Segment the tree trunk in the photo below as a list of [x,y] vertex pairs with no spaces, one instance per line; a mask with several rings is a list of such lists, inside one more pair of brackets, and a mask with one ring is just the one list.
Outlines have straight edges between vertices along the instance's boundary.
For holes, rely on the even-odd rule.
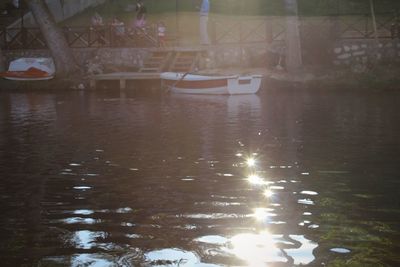
[[370,0],[370,7],[372,19],[374,34],[374,38],[377,45],[378,47],[379,45],[379,41],[378,37],[377,24],[375,12],[374,1],[372,0]]
[[5,61],[5,60],[1,47],[0,48],[0,72],[2,72],[6,70]]
[[40,28],[54,61],[56,66],[56,72],[57,76],[62,77],[66,77],[79,71],[78,65],[76,63],[72,51],[69,47],[67,43],[66,39],[60,28],[56,24],[46,5],[43,0],[26,0],[26,2],[36,21],[36,22]]
[[286,44],[286,69],[290,72],[296,72],[301,68],[302,64],[302,57],[301,48],[300,35],[298,25],[299,25],[298,14],[298,9],[297,0],[284,0],[286,13],[286,36],[285,40]]

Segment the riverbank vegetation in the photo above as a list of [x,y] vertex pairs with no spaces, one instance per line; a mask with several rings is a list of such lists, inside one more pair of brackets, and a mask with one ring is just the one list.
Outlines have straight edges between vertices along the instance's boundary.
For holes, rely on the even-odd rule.
[[[280,0],[210,0],[211,8],[211,12],[219,14],[246,15],[259,15],[263,16],[280,15],[285,15],[285,0]],[[301,16],[316,16],[346,14],[364,14],[370,12],[370,2],[366,0],[298,0],[298,14]],[[187,12],[194,11],[198,0],[146,0],[146,4],[148,11],[152,13]],[[129,7],[134,2],[130,0],[121,0],[117,1],[111,1],[95,9],[109,14],[127,12],[133,11]],[[400,2],[396,0],[375,0],[374,5],[377,13],[398,12],[400,9]]]

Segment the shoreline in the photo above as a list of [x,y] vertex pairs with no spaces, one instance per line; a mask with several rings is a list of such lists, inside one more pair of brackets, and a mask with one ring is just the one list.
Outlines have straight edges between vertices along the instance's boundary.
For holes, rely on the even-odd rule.
[[[353,73],[350,69],[340,68],[318,69],[306,67],[294,74],[289,74],[282,70],[262,68],[233,68],[205,69],[197,72],[200,74],[205,74],[209,73],[225,75],[230,74],[259,74],[263,75],[263,82],[269,84],[275,85],[281,89],[295,89],[297,88],[315,90],[335,90],[339,91],[344,90],[400,90],[400,66],[375,66],[367,71],[360,73]],[[69,78],[55,78],[51,80],[41,81],[13,81],[2,78],[0,81],[0,91],[58,91],[64,91],[87,90],[94,91],[97,89],[91,89],[89,85],[89,76],[85,75],[76,75]]]

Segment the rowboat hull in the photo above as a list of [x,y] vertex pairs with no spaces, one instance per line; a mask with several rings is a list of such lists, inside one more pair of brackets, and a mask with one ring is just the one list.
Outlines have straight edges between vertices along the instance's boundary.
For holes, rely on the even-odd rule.
[[4,75],[3,78],[8,80],[19,81],[38,81],[49,80],[54,78],[54,76],[43,77],[37,78],[39,77],[26,77],[20,76],[22,77],[17,77],[10,75]]
[[229,95],[238,94],[254,94],[259,90],[261,83],[262,76],[258,75],[236,76],[238,75],[220,76],[201,75],[193,74],[188,74],[172,72],[166,72],[161,74],[162,84],[174,93],[195,94],[231,94]]

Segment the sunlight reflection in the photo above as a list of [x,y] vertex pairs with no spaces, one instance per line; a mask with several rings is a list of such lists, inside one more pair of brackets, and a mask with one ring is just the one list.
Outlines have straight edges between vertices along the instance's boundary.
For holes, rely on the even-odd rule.
[[72,211],[73,214],[80,215],[90,215],[94,213],[94,210],[82,209],[78,209],[80,210],[76,210]]
[[168,262],[172,263],[177,266],[194,266],[201,262],[199,258],[195,253],[188,251],[183,250],[176,248],[167,248],[169,249],[164,249],[151,251],[146,253],[145,256],[146,260],[150,262],[150,265],[160,265],[157,263],[164,262]]
[[228,242],[228,239],[222,236],[216,235],[209,235],[207,236],[203,236],[195,239],[194,241],[199,242],[210,244],[219,245],[223,246],[224,245]]
[[315,258],[313,252],[318,246],[318,244],[308,239],[301,235],[289,235],[291,239],[301,243],[301,245],[299,248],[291,249],[285,249],[285,251],[288,255],[294,259],[294,264],[297,265],[306,265],[311,263]]
[[310,199],[300,199],[297,201],[299,204],[310,205],[314,205],[314,202]]
[[254,213],[254,217],[259,221],[263,221],[267,219],[268,217],[268,213],[265,209],[261,208],[256,208],[258,209],[255,209]]
[[107,236],[105,232],[94,232],[86,230],[82,230],[80,231],[76,231],[71,239],[71,241],[74,245],[77,248],[86,249],[90,249],[96,246],[96,241],[99,239],[103,239]]
[[90,225],[98,223],[102,222],[101,221],[100,219],[87,218],[75,217],[69,217],[71,218],[67,218],[58,220],[60,222],[67,224],[85,224]]
[[281,190],[286,189],[282,186],[270,186],[270,189],[277,190]]
[[74,186],[73,189],[80,190],[84,191],[92,189],[92,187],[88,186]]
[[256,208],[254,211],[253,216],[257,221],[261,221],[262,222],[268,220],[270,216],[271,217],[276,216],[276,214],[269,212],[274,210],[275,209],[265,208]]
[[[95,267],[100,266],[112,266],[112,260],[110,259],[105,258],[104,255],[98,254],[74,254],[71,258],[71,266],[75,267],[76,266],[91,266]],[[90,263],[90,265],[87,264]]]
[[254,185],[263,185],[270,184],[270,182],[265,181],[263,178],[256,174],[250,174],[247,178],[248,182]]
[[264,191],[263,195],[267,198],[268,198],[272,197],[274,193],[273,192],[272,190],[268,189],[264,190]]
[[253,158],[248,158],[246,161],[246,163],[248,167],[254,167],[256,163],[256,160]]
[[314,191],[301,191],[300,194],[309,195],[314,195],[312,196],[317,195],[318,195],[318,193]]
[[272,262],[287,262],[287,259],[283,255],[281,251],[274,245],[274,241],[272,235],[266,231],[259,234],[240,234],[235,236],[231,238],[232,252],[239,258],[246,261],[248,264],[248,266],[265,266],[265,263]]

